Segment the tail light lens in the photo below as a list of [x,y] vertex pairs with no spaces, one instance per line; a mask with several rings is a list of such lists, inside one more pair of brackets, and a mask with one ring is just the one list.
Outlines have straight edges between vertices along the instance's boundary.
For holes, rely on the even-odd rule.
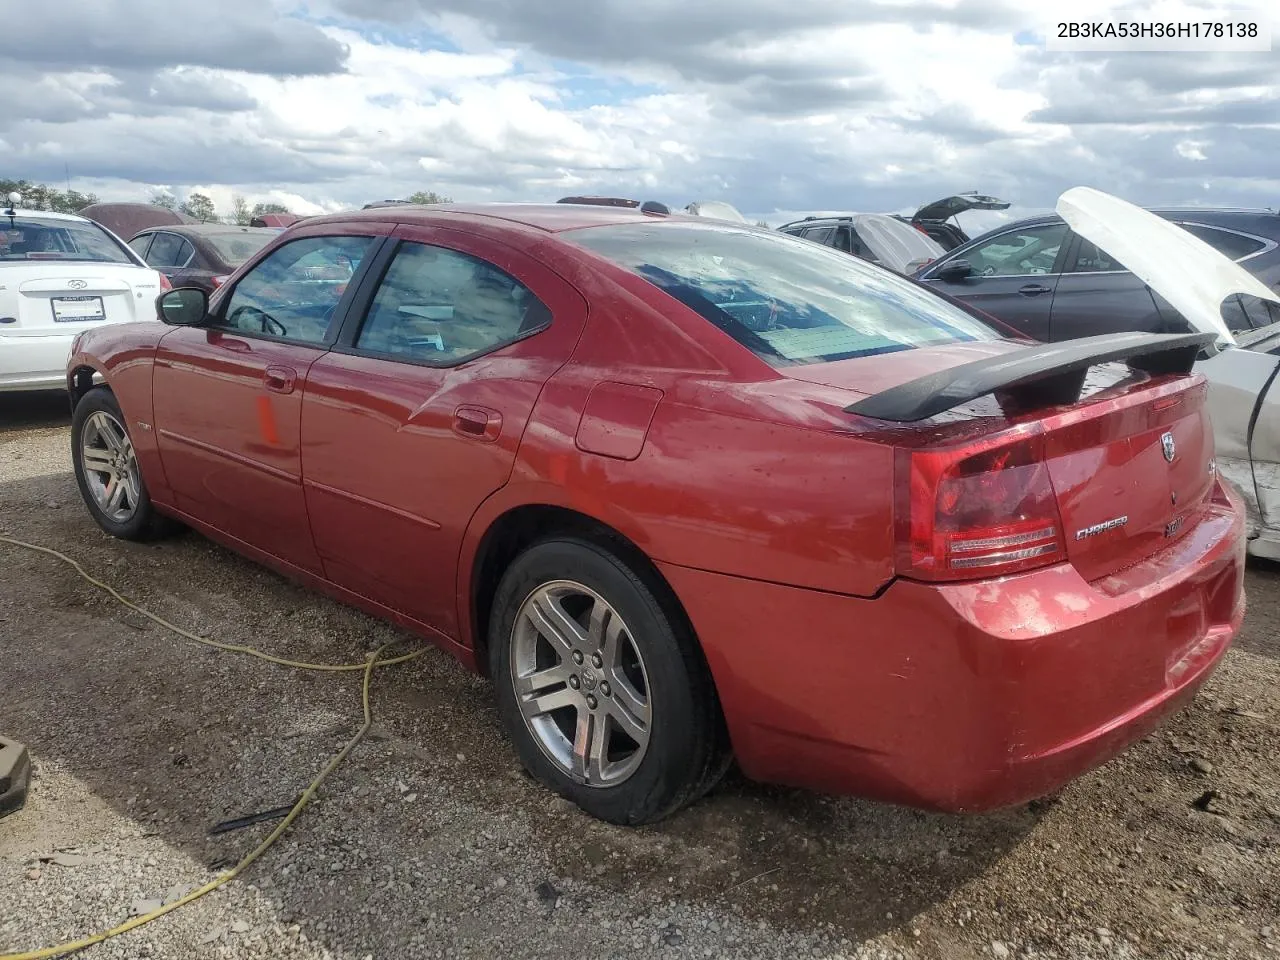
[[220,275],[218,276],[214,276],[211,281],[215,290],[225,284],[230,279],[230,275]]
[[172,284],[168,277],[163,273],[159,273],[160,283],[160,289],[162,293],[174,289]]
[[898,455],[897,538],[897,569],[901,575],[928,580],[954,580],[996,576],[1060,562],[1067,559],[1062,525],[1040,437],[1033,435],[985,449],[987,442],[942,450],[900,450]]

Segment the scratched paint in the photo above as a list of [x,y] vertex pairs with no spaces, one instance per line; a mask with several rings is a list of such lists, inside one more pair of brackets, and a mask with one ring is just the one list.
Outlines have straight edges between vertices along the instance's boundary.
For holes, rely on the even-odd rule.
[[269,397],[261,394],[257,399],[257,407],[260,435],[264,442],[273,446],[278,446],[280,441],[274,415],[274,411]]

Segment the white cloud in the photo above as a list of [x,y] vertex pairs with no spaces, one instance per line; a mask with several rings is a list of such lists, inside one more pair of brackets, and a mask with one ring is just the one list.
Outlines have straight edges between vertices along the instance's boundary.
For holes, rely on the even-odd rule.
[[[548,199],[579,190],[649,197],[681,205],[692,199],[726,199],[745,210],[905,210],[951,192],[976,188],[1030,208],[1049,208],[1062,188],[1084,182],[1150,202],[1272,203],[1274,158],[1280,143],[1273,105],[1280,92],[1272,57],[1198,54],[1065,55],[1018,43],[1015,34],[1033,26],[1025,12],[995,0],[844,3],[831,0],[594,1],[434,0],[429,9],[413,0],[314,0],[329,25],[297,19],[286,0],[234,0],[205,45],[145,43],[114,27],[100,53],[74,65],[51,41],[0,50],[0,82],[25,109],[0,117],[0,159],[9,175],[60,182],[69,163],[78,189],[136,199],[165,184],[181,195],[200,189],[226,211],[234,194],[314,212],[431,189],[462,199]],[[38,35],[83,50],[104,3],[68,0],[43,11]],[[143,25],[159,0],[111,0],[111,16],[124,24]],[[273,37],[291,45],[281,61],[265,52]],[[237,29],[253,43],[233,43]]]

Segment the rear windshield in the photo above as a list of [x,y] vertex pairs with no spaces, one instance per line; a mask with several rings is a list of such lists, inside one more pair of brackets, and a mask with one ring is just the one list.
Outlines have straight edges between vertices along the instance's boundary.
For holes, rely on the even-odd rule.
[[98,262],[128,264],[137,263],[120,244],[96,223],[19,216],[12,218],[0,216],[0,262],[25,262],[41,260]]
[[999,334],[979,320],[911,282],[851,256],[780,233],[739,228],[727,224],[671,222],[597,226],[566,231],[562,236],[641,276],[698,313],[774,367],[834,361],[954,342],[999,339]]
[[260,233],[235,233],[206,235],[206,239],[215,249],[222,260],[230,266],[238,266],[248,259],[278,235],[278,231]]

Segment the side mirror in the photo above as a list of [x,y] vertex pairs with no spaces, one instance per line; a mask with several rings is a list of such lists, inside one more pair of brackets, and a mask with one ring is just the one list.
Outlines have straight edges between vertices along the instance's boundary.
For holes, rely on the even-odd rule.
[[958,282],[967,279],[974,274],[973,268],[969,261],[962,259],[958,259],[947,262],[936,269],[933,273],[933,278],[949,282]]
[[193,287],[182,287],[165,292],[156,299],[158,320],[170,325],[187,326],[197,326],[205,320],[208,308],[208,295],[204,290]]

